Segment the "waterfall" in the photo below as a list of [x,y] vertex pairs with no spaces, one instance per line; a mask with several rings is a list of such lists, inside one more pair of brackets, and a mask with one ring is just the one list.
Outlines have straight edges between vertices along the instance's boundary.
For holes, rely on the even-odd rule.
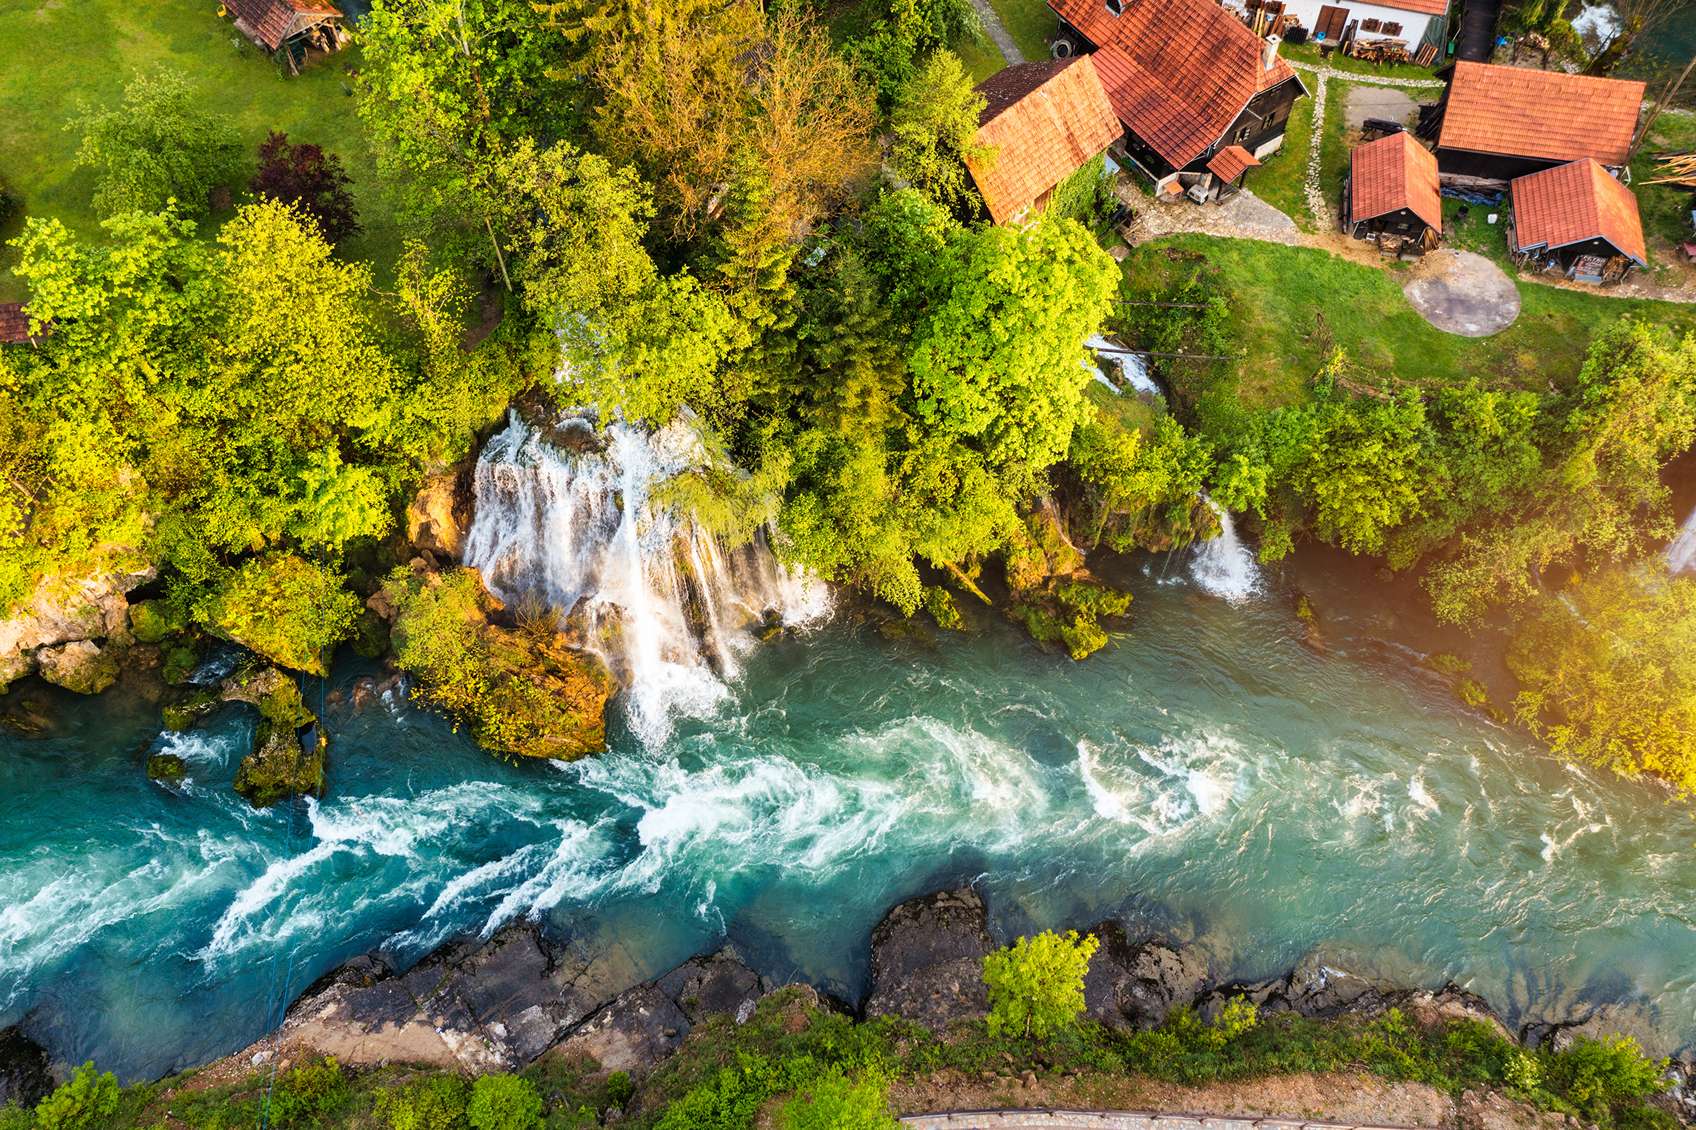
[[797,624],[817,619],[829,611],[826,588],[781,566],[763,536],[750,545],[728,550],[694,521],[655,498],[657,486],[709,459],[693,423],[682,419],[656,432],[616,423],[599,433],[586,418],[569,418],[552,431],[558,442],[512,413],[506,428],[487,443],[474,472],[475,513],[464,551],[466,563],[479,569],[492,592],[511,605],[537,601],[560,616],[562,626],[581,645],[601,655],[626,689],[623,702],[631,728],[650,747],[666,741],[676,716],[707,717],[727,696],[756,629],[769,622]]
[[1191,577],[1202,589],[1231,603],[1246,601],[1260,592],[1262,581],[1260,570],[1253,553],[1240,539],[1229,511],[1204,495],[1201,499],[1214,511],[1220,522],[1220,534],[1198,545],[1191,569]]
[[1677,574],[1696,571],[1696,509],[1693,509],[1679,532],[1665,550],[1665,559],[1670,573]]
[[[1098,355],[1100,359],[1117,367],[1124,382],[1136,391],[1156,396],[1163,396],[1162,390],[1150,373],[1147,356],[1139,353],[1122,352],[1124,347],[1097,334],[1084,342],[1088,350],[1113,350]],[[1086,367],[1094,372],[1097,379],[1117,393],[1123,393],[1123,387],[1109,378],[1098,363],[1094,363],[1086,356],[1084,363]]]

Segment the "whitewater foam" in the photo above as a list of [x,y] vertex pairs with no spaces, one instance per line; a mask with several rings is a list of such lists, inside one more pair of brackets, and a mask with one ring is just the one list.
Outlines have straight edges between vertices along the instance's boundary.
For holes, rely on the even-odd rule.
[[1219,535],[1198,544],[1190,571],[1193,581],[1204,590],[1233,604],[1245,602],[1260,594],[1262,587],[1260,568],[1251,550],[1241,541],[1230,512],[1204,495],[1203,500],[1213,511],[1219,520],[1220,530]]

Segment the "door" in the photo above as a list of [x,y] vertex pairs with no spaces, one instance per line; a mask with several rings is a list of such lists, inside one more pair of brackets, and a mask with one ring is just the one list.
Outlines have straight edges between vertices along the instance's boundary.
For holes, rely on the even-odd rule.
[[1340,41],[1345,30],[1348,18],[1348,9],[1341,7],[1324,4],[1319,10],[1314,29],[1315,36],[1333,44]]

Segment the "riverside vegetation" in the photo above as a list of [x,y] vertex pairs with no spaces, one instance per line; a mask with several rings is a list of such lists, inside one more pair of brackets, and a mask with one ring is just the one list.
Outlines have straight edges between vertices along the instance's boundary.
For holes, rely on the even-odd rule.
[[0,1130],[144,1130],[169,1125],[205,1130],[265,1123],[286,1130],[553,1130],[610,1123],[664,1130],[738,1130],[758,1124],[785,1130],[895,1130],[893,1093],[928,1081],[982,1079],[1009,1086],[1065,1085],[1069,1094],[1101,1100],[1136,1079],[1194,1086],[1289,1073],[1363,1073],[1423,1085],[1455,1097],[1496,1092],[1508,1101],[1506,1117],[1533,1124],[1538,1110],[1573,1116],[1604,1130],[1668,1130],[1679,1122],[1656,1098],[1666,1087],[1665,1064],[1647,1059],[1629,1037],[1578,1037],[1561,1048],[1523,1049],[1484,1018],[1411,1016],[1396,1008],[1323,1020],[1261,1010],[1241,996],[1230,997],[1208,1018],[1181,1004],[1154,1027],[1126,1029],[1084,1018],[1086,972],[1099,942],[1093,935],[1043,933],[983,956],[987,1015],[953,1024],[946,1036],[894,1015],[856,1022],[804,990],[778,989],[744,1015],[711,1017],[667,1060],[638,1074],[547,1056],[519,1074],[496,1072],[474,1078],[399,1066],[350,1071],[328,1056],[227,1081],[200,1080],[192,1073],[126,1089],[88,1063],[31,1111],[0,1107]]

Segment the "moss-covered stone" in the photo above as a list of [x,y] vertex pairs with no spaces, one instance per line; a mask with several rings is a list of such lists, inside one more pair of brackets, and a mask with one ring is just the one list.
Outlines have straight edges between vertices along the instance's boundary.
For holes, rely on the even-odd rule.
[[293,728],[263,717],[256,731],[254,749],[243,760],[238,769],[234,784],[234,790],[256,808],[263,808],[294,796],[320,795],[324,792],[326,761],[323,741],[306,750]]
[[940,586],[932,585],[924,589],[923,605],[924,609],[941,629],[953,631],[964,630],[966,626],[964,618],[952,593]]
[[130,630],[136,641],[146,644],[159,644],[172,635],[182,632],[188,625],[181,613],[162,600],[150,600],[129,605],[128,612]]
[[166,684],[176,686],[184,684],[200,663],[200,649],[192,640],[180,639],[164,648],[161,676]]
[[180,693],[162,707],[163,722],[166,728],[175,731],[183,731],[188,729],[217,706],[221,700],[217,688],[197,688],[186,693]]
[[1109,636],[1101,621],[1120,618],[1128,614],[1131,596],[1095,580],[1089,573],[1082,553],[1070,542],[1053,505],[1044,505],[1030,512],[1006,557],[1006,577],[1012,597],[1010,612],[1039,644],[1062,646],[1072,658],[1081,660],[1106,645]]
[[38,673],[47,681],[78,694],[99,694],[110,688],[119,679],[120,663],[117,648],[103,647],[88,639],[37,650],[35,657]]
[[367,607],[362,613],[355,625],[351,646],[355,653],[366,659],[378,659],[388,654],[391,644],[388,624],[375,612]]
[[166,784],[179,784],[187,775],[187,762],[180,756],[167,753],[158,753],[149,757],[146,763],[146,774],[152,780]]

